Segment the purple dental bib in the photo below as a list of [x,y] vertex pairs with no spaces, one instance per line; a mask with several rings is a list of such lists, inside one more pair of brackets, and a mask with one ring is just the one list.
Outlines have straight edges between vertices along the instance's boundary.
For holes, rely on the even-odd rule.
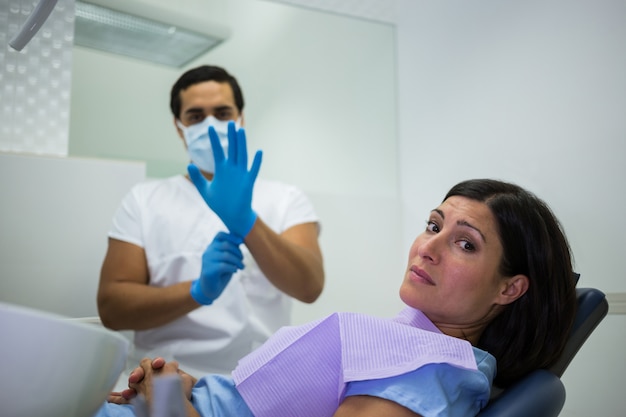
[[386,378],[412,371],[427,364],[442,363],[473,370],[478,369],[470,342],[442,334],[422,312],[408,307],[393,319],[378,318],[354,313],[335,313],[325,318],[302,326],[284,327],[253,353],[243,358],[232,374],[238,390],[255,417],[332,417],[342,399],[347,382]]

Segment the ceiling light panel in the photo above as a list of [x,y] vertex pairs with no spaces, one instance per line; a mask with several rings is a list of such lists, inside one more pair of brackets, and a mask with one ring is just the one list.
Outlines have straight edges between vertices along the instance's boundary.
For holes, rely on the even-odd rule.
[[76,8],[74,41],[76,45],[131,57],[173,67],[181,67],[213,48],[225,40],[226,36],[218,34],[203,33],[189,29],[179,24],[158,20],[117,10],[99,5],[77,0],[75,4]]

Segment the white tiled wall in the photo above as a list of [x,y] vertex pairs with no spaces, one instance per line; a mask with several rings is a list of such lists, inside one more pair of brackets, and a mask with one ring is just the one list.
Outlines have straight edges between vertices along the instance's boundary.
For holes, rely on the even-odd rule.
[[9,42],[22,26],[37,4],[39,0],[0,0],[0,151],[32,153],[65,156],[68,152],[72,47],[73,43],[74,0],[59,0],[50,16],[32,40],[19,53],[9,46]]

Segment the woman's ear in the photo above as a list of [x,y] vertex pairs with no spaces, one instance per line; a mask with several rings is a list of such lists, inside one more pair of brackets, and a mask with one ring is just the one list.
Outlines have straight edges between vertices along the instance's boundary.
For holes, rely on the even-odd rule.
[[500,295],[501,300],[501,304],[505,305],[511,303],[521,297],[527,292],[529,285],[529,280],[527,276],[522,274],[519,274],[512,277],[505,279],[505,285]]

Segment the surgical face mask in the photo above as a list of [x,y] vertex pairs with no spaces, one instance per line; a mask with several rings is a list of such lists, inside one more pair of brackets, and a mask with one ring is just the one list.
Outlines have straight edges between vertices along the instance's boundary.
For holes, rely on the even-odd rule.
[[[212,116],[208,116],[202,122],[188,126],[184,126],[178,119],[176,122],[177,126],[182,130],[187,146],[187,150],[191,161],[203,171],[211,173],[214,173],[214,158],[208,133],[209,126],[213,126],[218,136],[225,155],[228,154],[228,121],[219,120]],[[238,119],[235,123],[236,129],[240,129],[240,124]]]

